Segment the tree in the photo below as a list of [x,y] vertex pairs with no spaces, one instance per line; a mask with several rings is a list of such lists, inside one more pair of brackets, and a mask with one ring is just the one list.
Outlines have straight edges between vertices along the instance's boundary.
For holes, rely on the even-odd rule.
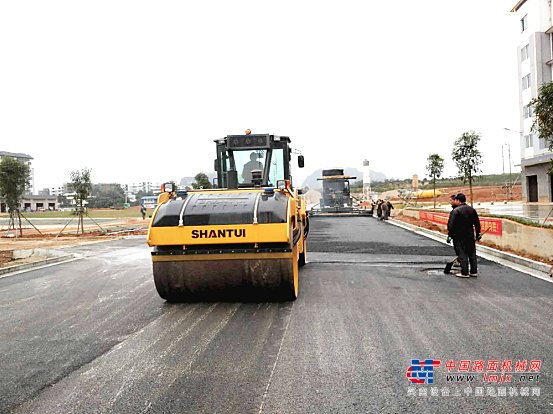
[[[553,81],[542,85],[539,91],[539,95],[531,100],[528,106],[535,115],[535,118],[531,130],[538,133],[540,137],[547,141],[549,150],[553,152]],[[553,158],[550,165],[549,173],[553,175]]]
[[195,189],[201,189],[199,188],[207,189],[212,188],[212,186],[207,175],[205,173],[199,172],[201,173],[196,174],[194,183],[192,183],[192,187]]
[[465,184],[468,181],[470,190],[470,203],[473,204],[473,193],[472,186],[475,176],[480,170],[479,166],[482,162],[482,157],[480,152],[477,147],[478,143],[482,137],[473,131],[469,131],[463,133],[454,143],[454,147],[452,151],[452,157],[457,167],[460,176]]
[[118,184],[94,184],[92,187],[92,196],[87,205],[90,208],[122,208],[125,201],[125,193],[122,187]]
[[90,197],[92,190],[92,186],[90,176],[91,169],[86,168],[81,171],[72,171],[70,175],[71,179],[71,185],[72,189],[75,194],[75,201],[77,206],[75,213],[78,217],[78,230],[80,227],[82,233],[84,233],[84,202]]
[[30,169],[28,164],[17,159],[6,156],[0,162],[0,197],[5,199],[10,215],[10,223],[9,228],[15,228],[15,220],[18,219],[19,223],[19,233],[22,234],[21,218],[19,209],[21,200],[27,188],[30,184]]
[[441,177],[443,171],[444,165],[444,159],[437,154],[432,154],[428,156],[427,161],[428,163],[426,167],[428,174],[432,178],[433,188],[434,208],[436,208],[436,179]]

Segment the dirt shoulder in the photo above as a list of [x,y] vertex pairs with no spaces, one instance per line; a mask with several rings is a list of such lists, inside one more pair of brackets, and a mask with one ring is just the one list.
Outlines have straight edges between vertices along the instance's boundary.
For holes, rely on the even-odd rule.
[[[521,185],[515,185],[510,190],[505,186],[474,186],[472,190],[475,203],[482,202],[522,201]],[[450,195],[460,193],[464,193],[469,200],[470,190],[469,186],[459,185],[461,186],[437,188],[435,189],[442,194],[436,197],[436,203],[443,204],[448,204]],[[397,194],[397,190],[381,193],[381,197],[389,196],[392,200],[397,202],[401,201]],[[419,199],[418,202],[433,202],[433,198],[426,198],[424,199]],[[423,191],[431,191],[431,189],[426,189]]]

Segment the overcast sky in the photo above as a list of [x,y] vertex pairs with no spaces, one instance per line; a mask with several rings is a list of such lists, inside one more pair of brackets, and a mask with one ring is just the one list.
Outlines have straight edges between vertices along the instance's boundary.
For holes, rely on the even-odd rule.
[[516,50],[519,25],[509,11],[516,1],[494,0],[296,1],[100,1],[71,1],[6,1],[0,3],[0,150],[32,155],[36,189],[61,185],[74,169],[91,168],[93,182],[118,182],[161,181],[213,170],[214,139],[250,129],[255,133],[287,134],[306,157],[306,169],[293,172],[300,180],[317,168],[360,167],[366,157],[374,169],[396,179],[425,174],[426,157],[435,152],[446,158],[445,176],[456,172],[450,153],[455,139],[469,129],[482,134],[483,172],[499,174],[502,170],[501,144],[510,142],[513,165],[520,162],[519,136],[502,128],[518,129],[518,95]]

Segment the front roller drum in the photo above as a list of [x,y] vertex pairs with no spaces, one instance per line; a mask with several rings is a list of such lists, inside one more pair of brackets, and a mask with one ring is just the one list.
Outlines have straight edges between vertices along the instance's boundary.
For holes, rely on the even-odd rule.
[[297,247],[291,253],[281,254],[276,258],[256,258],[254,254],[244,258],[219,258],[215,255],[201,255],[204,257],[188,256],[153,257],[153,270],[155,285],[160,296],[170,302],[182,302],[214,300],[264,301],[268,300],[283,301],[296,300],[298,290],[298,256]]

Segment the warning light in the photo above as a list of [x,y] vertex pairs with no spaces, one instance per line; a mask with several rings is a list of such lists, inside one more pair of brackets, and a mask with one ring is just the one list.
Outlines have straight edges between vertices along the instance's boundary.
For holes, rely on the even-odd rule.
[[246,135],[250,135],[251,134],[251,130],[250,129],[246,129],[245,132]]

